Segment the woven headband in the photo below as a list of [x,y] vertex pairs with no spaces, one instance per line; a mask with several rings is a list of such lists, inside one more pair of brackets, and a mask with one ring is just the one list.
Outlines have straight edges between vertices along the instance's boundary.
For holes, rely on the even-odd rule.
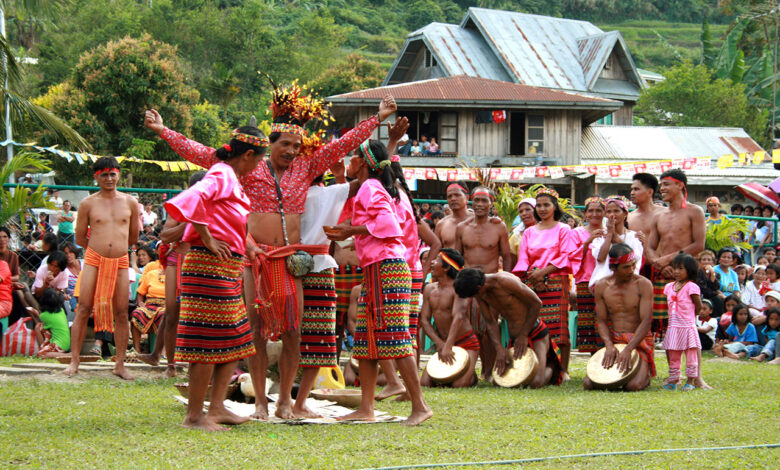
[[461,271],[462,269],[455,261],[446,254],[442,252],[439,252],[440,256],[443,262],[451,267],[457,271]]
[[376,158],[370,148],[370,142],[371,141],[367,140],[358,147],[368,165],[370,169],[382,171],[383,170],[392,163],[389,159],[378,162]]
[[634,260],[635,256],[633,251],[630,252],[617,258],[610,257],[609,260],[609,265],[618,265],[627,263]]
[[273,123],[271,126],[271,133],[285,133],[297,135],[302,136],[306,135],[305,129],[301,126],[295,124],[285,123]]
[[686,208],[687,205],[686,202],[688,195],[687,189],[687,185],[681,181],[673,177],[669,176],[666,176],[661,178],[661,180],[666,179],[668,179],[679,183],[684,186],[683,187],[684,194],[684,198],[681,205],[682,208]]
[[103,168],[105,169],[98,170],[94,172],[95,177],[98,177],[100,174],[105,173],[109,173],[113,171],[116,171],[119,175],[120,171],[118,168]]
[[269,143],[268,139],[264,137],[258,137],[250,134],[242,133],[236,129],[231,134],[231,139],[246,143],[253,146],[258,147],[264,148],[268,147]]
[[593,196],[595,197],[591,197],[587,198],[584,202],[584,205],[587,211],[588,206],[592,203],[596,203],[600,205],[603,209],[605,207],[605,203],[604,200],[597,196]]
[[476,196],[484,196],[488,197],[492,202],[494,199],[493,195],[487,190],[483,188],[484,189],[479,189],[475,190],[471,197],[472,202]]
[[543,195],[547,195],[553,197],[558,200],[559,196],[558,192],[553,189],[549,188],[542,188],[538,190],[536,194],[536,198]]

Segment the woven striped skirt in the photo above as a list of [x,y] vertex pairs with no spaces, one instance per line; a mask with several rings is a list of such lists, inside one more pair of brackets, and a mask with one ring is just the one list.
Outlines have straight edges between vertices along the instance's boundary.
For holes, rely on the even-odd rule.
[[570,284],[568,275],[562,275],[560,276],[549,276],[546,282],[547,290],[543,292],[536,292],[542,302],[542,306],[539,313],[539,319],[545,323],[549,331],[551,338],[559,345],[570,345],[568,323],[569,301],[569,296]]
[[411,270],[412,282],[410,304],[409,329],[412,340],[413,346],[416,350],[418,347],[419,323],[420,313],[422,309],[422,291],[424,279],[422,270]]
[[138,307],[132,311],[130,322],[132,326],[137,329],[143,334],[147,334],[151,331],[156,334],[165,311],[165,298],[147,298],[143,307]]
[[342,328],[346,324],[351,291],[353,287],[363,282],[363,271],[361,267],[349,265],[339,265],[335,270],[334,275],[336,298],[336,306],[337,324]]
[[234,253],[230,259],[221,260],[209,250],[201,246],[193,246],[184,259],[181,269],[180,315],[175,357],[176,361],[199,363],[225,363],[237,360],[254,354],[255,350],[242,296],[241,274],[243,269],[243,256]]
[[300,330],[301,337],[300,350],[300,367],[308,368],[331,367],[337,366],[336,355],[336,296],[333,269],[327,269],[317,273],[310,273],[302,278],[304,306]]
[[577,309],[577,348],[581,352],[593,353],[604,346],[597,329],[595,311],[595,300],[592,293],[588,287],[588,282],[576,283]]
[[663,276],[660,272],[653,269],[652,273],[653,295],[653,318],[651,327],[651,331],[655,334],[658,339],[662,339],[663,335],[667,328],[668,320],[668,307],[667,298],[664,293],[664,289],[667,284],[675,279],[670,279]]
[[353,355],[357,359],[395,359],[413,355],[412,341],[409,331],[409,316],[412,278],[406,261],[400,258],[383,260],[368,266],[364,269],[365,282],[358,302],[357,319]]

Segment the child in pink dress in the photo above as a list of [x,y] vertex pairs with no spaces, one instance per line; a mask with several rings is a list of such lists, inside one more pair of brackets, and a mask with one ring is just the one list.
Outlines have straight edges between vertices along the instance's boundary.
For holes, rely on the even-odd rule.
[[669,306],[669,318],[668,329],[663,341],[663,346],[667,353],[669,365],[669,377],[664,385],[664,389],[677,390],[680,382],[681,366],[681,356],[685,351],[686,359],[686,369],[687,383],[681,390],[686,391],[693,390],[699,374],[699,356],[701,348],[701,344],[696,325],[696,319],[702,307],[700,289],[696,282],[698,270],[698,265],[692,256],[680,252],[673,260],[671,265],[674,270],[675,281],[666,285],[664,290]]

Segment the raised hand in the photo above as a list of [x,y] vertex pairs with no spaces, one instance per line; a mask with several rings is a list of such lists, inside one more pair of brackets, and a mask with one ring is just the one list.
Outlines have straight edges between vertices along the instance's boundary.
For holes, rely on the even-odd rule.
[[409,127],[408,117],[398,117],[393,125],[388,122],[388,140],[391,141],[396,142],[400,141],[401,137],[405,134]]
[[151,130],[159,135],[165,128],[161,115],[154,109],[150,109],[145,112],[144,117],[144,126]]
[[379,106],[379,110],[378,115],[380,123],[381,122],[388,118],[392,114],[397,110],[397,105],[394,99],[391,95],[386,95],[381,102]]

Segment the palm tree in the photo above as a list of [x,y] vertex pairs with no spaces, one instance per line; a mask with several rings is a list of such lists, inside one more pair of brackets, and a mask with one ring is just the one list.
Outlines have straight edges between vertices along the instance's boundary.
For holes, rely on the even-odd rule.
[[[52,204],[46,200],[42,184],[33,190],[18,185],[12,193],[0,184],[0,226],[4,225],[7,221],[18,215],[24,228],[24,217],[29,209],[42,207],[53,208]],[[42,172],[50,169],[46,161],[39,154],[27,151],[22,151],[0,168],[0,182],[8,181],[11,176],[18,172]]]
[[5,13],[14,10],[25,10],[32,16],[37,14],[43,17],[52,14],[64,2],[59,2],[43,0],[0,0],[0,114],[11,128],[21,128],[24,121],[31,121],[37,123],[64,140],[82,150],[91,150],[90,145],[74,130],[66,123],[48,110],[31,102],[27,96],[22,93],[23,73],[14,55],[11,47],[5,35]]

